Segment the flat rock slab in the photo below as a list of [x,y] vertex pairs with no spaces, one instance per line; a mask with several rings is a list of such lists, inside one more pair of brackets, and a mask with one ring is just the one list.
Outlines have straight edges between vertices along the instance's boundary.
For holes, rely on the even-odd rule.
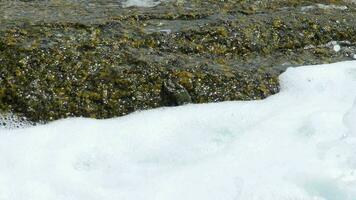
[[249,100],[262,99],[279,91],[278,75],[288,67],[301,65],[327,63],[352,59],[356,58],[356,5],[349,1],[324,0],[320,1],[295,0],[259,1],[246,0],[236,1],[197,0],[147,1],[145,4],[153,7],[137,7],[125,1],[64,0],[30,1],[6,1],[0,1],[0,74],[0,111],[6,113],[11,112],[37,122],[45,122],[66,117],[80,116],[98,118],[106,118],[124,115],[135,111],[165,106],[174,106],[189,103],[202,103],[232,100]]

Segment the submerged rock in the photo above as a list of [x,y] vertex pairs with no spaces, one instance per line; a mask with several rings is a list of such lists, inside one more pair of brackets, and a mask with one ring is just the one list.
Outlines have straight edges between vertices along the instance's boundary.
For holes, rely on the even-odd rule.
[[326,63],[353,59],[356,52],[356,8],[355,4],[334,0],[291,0],[263,1],[242,0],[238,1],[194,0],[173,0],[164,2],[152,1],[154,7],[130,7],[126,1],[98,1],[92,0],[70,1],[6,1],[0,1],[0,50],[0,111],[15,113],[33,121],[48,121],[71,116],[81,116],[97,118],[105,118],[124,115],[134,111],[164,106],[232,100],[245,100],[262,99],[279,91],[278,75],[288,67],[309,64]]

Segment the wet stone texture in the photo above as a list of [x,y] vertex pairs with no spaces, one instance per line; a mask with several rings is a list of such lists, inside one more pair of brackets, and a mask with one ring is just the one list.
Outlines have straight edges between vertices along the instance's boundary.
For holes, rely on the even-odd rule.
[[163,2],[154,1],[150,3],[153,7],[135,7],[123,1],[66,0],[26,1],[1,0],[0,8],[0,112],[12,113],[36,122],[45,122],[65,117],[80,116],[96,118],[106,118],[124,115],[135,111],[164,106],[174,106],[189,103],[201,103],[234,100],[247,100],[262,99],[279,91],[278,75],[288,67],[309,64],[327,63],[352,59],[356,59],[356,5],[348,1],[326,0],[260,0],[175,0]]

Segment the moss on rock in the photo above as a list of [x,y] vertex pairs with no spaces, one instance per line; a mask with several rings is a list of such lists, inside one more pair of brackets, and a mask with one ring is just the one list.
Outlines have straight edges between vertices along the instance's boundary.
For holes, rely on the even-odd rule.
[[[0,110],[25,116],[32,121],[49,121],[65,117],[78,116],[105,118],[124,115],[132,112],[161,106],[236,100],[262,99],[279,91],[278,75],[290,66],[333,62],[350,59],[350,55],[354,55],[356,47],[356,5],[339,1],[295,0],[259,1],[245,0],[235,1],[229,0],[219,1],[211,0],[169,1],[152,8],[120,8],[122,2],[100,1],[90,1],[95,9],[88,7],[87,1],[72,3],[64,1],[39,1],[13,2],[9,8],[10,1],[0,1],[0,12],[5,14],[0,17]],[[342,49],[336,53],[333,49],[333,45],[340,45]],[[16,13],[16,9],[23,9],[22,14]]]

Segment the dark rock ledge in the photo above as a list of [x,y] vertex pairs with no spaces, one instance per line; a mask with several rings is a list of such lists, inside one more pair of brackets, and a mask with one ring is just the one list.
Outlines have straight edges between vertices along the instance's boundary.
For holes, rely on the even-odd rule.
[[65,117],[80,116],[96,118],[106,118],[124,115],[135,111],[164,106],[174,106],[189,103],[201,103],[234,100],[245,100],[262,99],[279,91],[278,75],[288,67],[308,64],[327,63],[351,59],[356,56],[356,5],[336,0],[260,0],[181,0],[165,2],[151,8],[122,8],[122,2],[105,0],[97,1],[92,0],[72,1],[67,0],[29,1],[0,0],[0,112],[7,113],[11,112],[37,122],[45,122]]

